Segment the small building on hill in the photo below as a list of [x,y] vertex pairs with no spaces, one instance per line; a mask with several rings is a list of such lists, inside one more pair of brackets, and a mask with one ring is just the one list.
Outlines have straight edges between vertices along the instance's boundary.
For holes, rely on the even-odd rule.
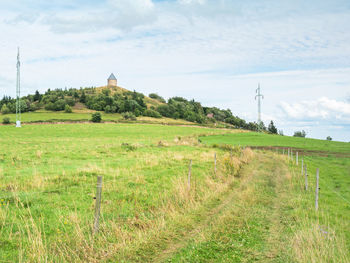
[[107,81],[107,85],[110,86],[115,86],[116,88],[117,84],[117,79],[112,72]]

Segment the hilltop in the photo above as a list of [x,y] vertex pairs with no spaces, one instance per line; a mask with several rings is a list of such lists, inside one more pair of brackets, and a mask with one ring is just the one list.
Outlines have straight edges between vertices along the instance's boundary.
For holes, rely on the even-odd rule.
[[[141,93],[129,90],[119,86],[103,86],[99,87],[94,87],[47,90],[43,95],[38,91],[33,94],[28,95],[21,98],[21,113],[36,113],[35,115],[31,114],[25,115],[25,121],[49,121],[56,120],[63,121],[68,120],[75,121],[79,120],[83,121],[90,120],[88,114],[98,111],[108,118],[102,118],[106,121],[113,121],[122,119],[131,120],[141,119],[141,122],[146,117],[153,120],[166,118],[171,123],[178,123],[180,119],[182,123],[194,123],[207,126],[238,128],[256,131],[258,128],[258,124],[254,122],[247,122],[235,115],[228,109],[224,110],[217,107],[204,107],[201,103],[194,100],[190,100],[180,97],[173,97],[166,100],[158,94],[152,93],[147,96]],[[8,116],[14,121],[12,114],[16,113],[16,100],[10,97],[4,96],[0,103],[1,113]],[[263,124],[262,129],[267,130]],[[78,114],[85,114],[85,116],[77,115]],[[68,115],[63,113],[74,113]]]

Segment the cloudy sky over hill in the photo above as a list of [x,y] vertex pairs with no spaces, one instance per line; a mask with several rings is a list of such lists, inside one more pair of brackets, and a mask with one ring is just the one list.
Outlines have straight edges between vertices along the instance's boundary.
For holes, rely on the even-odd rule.
[[325,138],[329,135],[335,139],[350,141],[350,4],[349,0],[283,1],[175,0],[171,1],[139,0],[76,1],[60,0],[46,1],[2,0],[0,4],[0,95],[15,95],[16,58],[17,46],[21,47],[22,69],[22,85],[24,94],[56,88],[104,85],[110,73],[114,72],[121,86],[148,94],[154,91],[165,97],[180,96],[200,101],[205,105],[231,109],[233,113],[250,121],[257,119],[257,107],[254,99],[256,86],[260,83],[265,98],[263,102],[263,118],[266,123],[273,119],[278,127],[290,136],[295,130],[305,129],[308,137]]

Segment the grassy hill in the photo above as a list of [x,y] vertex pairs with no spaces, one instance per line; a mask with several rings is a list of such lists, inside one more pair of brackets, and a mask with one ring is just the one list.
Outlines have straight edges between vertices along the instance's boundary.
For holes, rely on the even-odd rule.
[[[242,133],[238,130],[211,129],[206,127],[153,125],[136,123],[113,123],[97,124],[85,124],[26,125],[19,129],[12,126],[0,127],[0,255],[0,262],[253,262],[349,262],[350,194],[349,158],[341,157],[334,153],[350,154],[349,144],[314,140],[289,137],[271,137],[267,135],[251,133]],[[309,191],[304,190],[304,178],[301,174],[301,167],[284,155],[275,151],[242,149],[238,144],[248,145],[292,147],[311,151],[304,155],[300,152],[309,173]],[[95,206],[96,176],[103,176],[100,230],[96,235],[92,234]],[[314,209],[315,169],[320,168],[320,199],[318,213]],[[330,157],[321,156],[312,149],[329,151]],[[188,178],[190,159],[192,162],[190,184]],[[215,170],[214,154],[217,162]]]
[[[35,117],[38,121],[88,121],[87,115],[97,111],[101,113],[106,113],[107,121],[120,121],[120,115],[127,120],[136,120],[136,117],[150,117],[155,119],[168,118],[160,122],[167,122],[168,119],[174,119],[170,123],[189,122],[207,126],[211,126],[232,127],[251,130],[258,130],[258,124],[254,122],[247,122],[232,113],[229,109],[220,109],[216,107],[208,107],[202,106],[200,102],[179,97],[168,98],[168,102],[158,94],[152,93],[146,96],[144,94],[118,87],[102,86],[104,87],[94,87],[75,89],[60,89],[52,90],[48,89],[44,94],[40,94],[38,90],[32,95],[28,95],[21,98],[20,105],[21,112],[24,113],[23,122],[35,122]],[[3,123],[10,123],[15,121],[12,114],[16,114],[16,109],[17,101],[10,97],[4,96],[0,101],[0,107],[3,118]],[[262,129],[266,130],[265,125],[260,125]],[[27,113],[40,113],[35,115],[26,114]],[[49,116],[48,112],[57,113]],[[64,112],[68,115],[62,115],[58,114]],[[177,120],[185,120],[185,122]]]

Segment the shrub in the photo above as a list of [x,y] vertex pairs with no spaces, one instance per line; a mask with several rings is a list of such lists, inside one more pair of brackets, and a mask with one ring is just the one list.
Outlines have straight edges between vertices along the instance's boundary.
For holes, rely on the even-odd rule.
[[326,139],[329,141],[332,141],[332,137],[328,136],[327,137]]
[[306,133],[303,129],[302,131],[295,131],[293,136],[296,137],[301,137],[305,138],[306,137]]
[[10,109],[8,108],[6,104],[4,104],[1,109],[1,113],[3,114],[7,114],[10,113]]
[[112,113],[112,110],[110,105],[107,105],[104,110],[106,114],[107,113]]
[[160,118],[162,117],[160,113],[156,111],[151,109],[148,109],[144,111],[144,116],[146,116],[156,118]]
[[157,94],[156,93],[153,93],[149,94],[149,97],[153,99],[160,101],[158,102],[166,103],[165,99]]
[[271,121],[268,127],[268,131],[273,134],[277,134],[277,129],[272,120]]
[[64,112],[67,113],[72,113],[72,109],[67,103],[65,106]]
[[44,110],[47,110],[54,111],[55,107],[53,103],[52,102],[48,102],[50,103],[46,104],[44,108],[46,109]]
[[124,112],[126,113],[122,113],[123,118],[126,120],[136,120],[136,116],[131,112]]
[[5,124],[10,124],[10,118],[8,117],[4,117],[2,123]]
[[100,112],[96,112],[92,114],[92,116],[91,121],[97,123],[101,122],[102,118],[102,117]]

